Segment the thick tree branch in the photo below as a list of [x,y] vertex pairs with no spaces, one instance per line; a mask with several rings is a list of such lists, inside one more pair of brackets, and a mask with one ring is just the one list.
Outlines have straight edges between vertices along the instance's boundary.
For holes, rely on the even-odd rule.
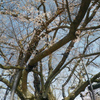
[[48,78],[45,84],[46,91],[48,91],[50,84],[55,77],[57,76],[60,69],[68,57],[69,54],[74,45],[74,42],[72,40],[71,42],[67,48],[64,54],[66,55],[63,55],[63,57],[57,66]]
[[[5,79],[0,76],[0,81],[4,83],[11,89],[12,89],[12,85],[9,81]],[[22,93],[20,88],[18,87],[16,90],[16,92],[20,98],[23,98],[21,99],[26,100],[24,95]]]
[[29,63],[29,65],[32,65],[38,61],[39,61],[43,58],[47,56],[61,47],[65,44],[69,42],[70,41],[75,38],[75,36],[71,34],[69,34],[62,39],[49,48],[43,52],[40,53],[33,58]]
[[[41,24],[41,28],[37,30],[33,30],[35,31],[35,34],[29,45],[28,49],[25,56],[25,64],[27,62],[31,55],[33,51],[36,47],[37,46],[40,39],[39,35],[40,35],[41,32],[45,29],[46,29],[47,26],[60,14],[64,11],[64,9],[61,9],[57,10],[57,11],[53,17],[52,17],[44,23],[43,24],[42,26]],[[44,36],[43,35],[43,37],[44,37]]]
[[[0,68],[5,72],[4,70],[14,69],[14,72],[16,68],[16,73],[12,79],[11,84],[9,80],[7,85],[11,94],[10,99],[13,100],[16,93],[19,97],[24,100],[28,99],[33,100],[41,100],[41,98],[46,100],[50,98],[51,96],[55,99],[55,98],[52,93],[55,91],[49,91],[51,85],[53,80],[55,80],[56,76],[64,69],[68,68],[70,71],[70,67],[66,66],[72,64],[72,65],[71,69],[72,68],[71,72],[68,72],[69,76],[66,81],[63,85],[63,87],[68,83],[72,76],[73,83],[78,81],[75,81],[76,77],[80,80],[80,78],[82,79],[85,77],[80,77],[81,76],[86,74],[83,72],[81,67],[79,67],[78,71],[74,69],[78,66],[78,62],[75,66],[73,62],[80,61],[83,57],[87,65],[91,63],[98,65],[98,63],[93,61],[98,57],[100,57],[100,52],[96,51],[89,54],[85,53],[86,52],[88,47],[90,46],[90,47],[89,51],[91,48],[90,44],[94,43],[98,43],[98,41],[100,38],[99,34],[95,34],[95,31],[99,33],[100,25],[94,26],[98,19],[95,19],[99,16],[97,11],[100,7],[100,3],[98,1],[100,0],[82,0],[79,2],[67,0],[61,0],[60,2],[56,0],[54,0],[50,3],[55,3],[54,6],[50,4],[50,9],[47,6],[47,2],[44,2],[47,0],[41,0],[37,2],[32,1],[32,2],[26,0],[26,5],[21,6],[23,5],[21,3],[13,5],[14,4],[7,4],[9,9],[8,10],[4,8],[4,9],[0,11],[1,17],[2,17],[1,22],[1,32],[2,32],[0,36],[1,45],[0,54],[1,58],[5,60],[0,64]],[[31,71],[40,60],[40,66],[39,71],[32,71],[36,73],[35,74],[33,78],[36,80],[33,83],[35,85],[35,89],[38,91],[36,96],[34,97],[33,93],[31,94],[28,90],[27,86],[29,85],[27,82],[27,78],[29,71]],[[77,88],[75,86],[72,90],[74,91],[71,93],[69,93],[69,97],[65,97],[66,100],[74,100],[74,99],[78,94],[79,96],[80,91],[83,91],[89,83],[85,80],[84,83],[80,84]],[[85,38],[84,35],[81,35],[82,31],[94,30],[95,29],[94,33],[93,34],[97,35],[97,39],[91,40],[89,37],[86,44]],[[55,62],[54,57],[52,60],[52,53],[54,53],[57,49],[59,53],[60,48],[64,50],[66,52],[61,54],[61,61],[59,61],[58,55],[56,58],[59,62]],[[9,59],[10,53],[10,51],[11,53],[13,48],[15,54],[13,58],[15,59],[11,59],[11,61],[14,66],[9,64],[10,65],[2,64],[7,62],[10,63],[9,61],[10,59],[7,60],[7,56]],[[83,40],[79,42],[85,43],[82,45],[77,45],[81,43],[79,43],[75,44],[76,48],[73,48],[75,41],[78,36]],[[9,43],[13,41],[17,39],[17,38],[21,39],[16,42],[20,45]],[[7,83],[0,75],[0,81],[6,84]],[[66,20],[69,16],[70,24],[70,26],[68,26]],[[10,18],[10,20],[2,20],[3,18],[4,17]],[[76,76],[74,80],[73,74],[75,74],[78,73],[79,77],[78,76]],[[100,82],[99,78],[96,78],[93,82],[99,81]],[[17,7],[18,6],[17,10],[20,12],[17,12],[13,9]],[[20,51],[19,55],[19,59],[17,54],[17,50]],[[46,63],[47,66],[47,61],[48,63],[48,69],[45,70],[45,66],[47,68]],[[74,11],[74,9],[77,9],[77,15]],[[85,33],[89,36],[88,37],[92,35],[92,34]],[[74,56],[72,54],[77,52],[78,53]],[[15,31],[16,34],[14,34],[12,30],[16,30]],[[46,72],[49,74],[47,78],[47,74],[43,74]],[[84,48],[83,52],[80,46]],[[1,74],[5,77],[7,75],[5,74]],[[37,83],[40,88],[36,87]],[[28,98],[29,94],[33,95]],[[64,45],[68,46],[66,49]],[[20,46],[23,44],[25,47]],[[36,3],[36,5],[35,5],[31,3]],[[25,19],[22,22],[21,19]],[[70,56],[69,57],[70,52],[72,53]],[[43,16],[40,15],[42,12]],[[12,23],[9,22],[15,22],[11,25]],[[1,9],[3,8],[1,4]],[[91,27],[92,23],[94,25]],[[43,60],[47,59],[45,62]],[[6,37],[7,38],[2,38],[2,37]],[[37,50],[38,54],[36,55]],[[55,8],[51,8],[52,6]],[[52,14],[52,10],[54,10],[53,12]],[[23,10],[23,14],[21,14],[22,12]],[[97,46],[97,50],[99,49]],[[53,67],[52,63],[54,63]],[[24,7],[25,6],[25,9],[23,9]],[[63,37],[59,37],[62,36],[63,34]],[[37,69],[39,66],[38,64]],[[85,60],[86,57],[87,60]],[[13,63],[16,62],[16,64]],[[37,20],[34,19],[36,18]],[[100,73],[99,76],[100,78]],[[46,80],[45,78],[46,75]],[[39,78],[38,77],[39,74]]]
[[[52,46],[48,49],[41,53],[40,53],[33,58],[29,63],[29,65],[32,65],[30,66],[34,65],[37,61],[39,61],[50,54],[58,49],[70,41],[75,39],[76,38],[75,33],[77,29],[77,28],[84,17],[89,5],[91,0],[86,1],[88,0],[82,0],[82,1],[79,12],[78,13],[78,14],[75,19],[71,24],[71,28],[69,32],[69,34],[59,41]],[[24,81],[25,83],[25,80]]]
[[[38,42],[39,42],[40,38],[39,36],[41,32],[45,29],[46,29],[46,27],[60,14],[64,11],[64,9],[59,9],[59,10],[58,9],[54,16],[48,20],[45,23],[43,23],[43,25],[41,26],[41,29],[38,30],[35,30],[36,31],[34,36],[30,43],[27,51],[25,55],[25,60],[24,60],[24,63],[27,63],[27,61],[28,61],[34,49],[35,50],[37,45],[38,45]],[[23,81],[22,82],[24,86],[26,87],[26,89],[24,88],[24,91],[27,90],[27,86],[26,86],[27,85],[27,78],[24,77],[27,76],[28,73],[24,70],[24,73],[23,73]],[[37,58],[35,56],[36,62],[35,63],[34,62],[33,63],[28,65],[28,66],[33,66],[34,64],[37,63]],[[41,59],[38,60],[39,62]],[[43,53],[42,55],[44,55]],[[48,51],[47,51],[48,52]],[[36,55],[37,56],[37,55]],[[41,56],[41,55],[40,55]],[[34,63],[34,64],[33,64]],[[25,75],[26,74],[26,75]]]
[[[93,86],[93,89],[96,89],[100,88],[100,83],[97,83],[91,86]],[[88,88],[90,91],[91,89],[90,84]]]
[[[95,5],[98,1],[99,0],[95,0],[95,1],[89,8],[86,15],[84,22],[82,26],[86,26],[93,18],[95,15],[97,11],[100,7],[100,3],[98,3],[98,4],[92,12],[92,13],[90,12],[93,7],[94,5],[95,7]],[[91,13],[91,15],[89,14]],[[89,17],[89,15],[90,15],[90,16]]]
[[[87,81],[85,82],[84,82],[78,86],[77,87],[74,91],[69,94],[68,97],[65,98],[65,100],[74,100],[74,99],[80,92],[84,91],[84,90],[89,84],[89,82]],[[100,77],[100,72],[97,74],[93,76],[95,77],[91,78],[91,82],[93,83],[96,79]]]
[[32,65],[38,61],[39,61],[43,58],[55,51],[70,41],[76,38],[75,33],[77,29],[77,28],[84,17],[89,5],[91,0],[86,1],[88,0],[82,0],[81,6],[79,11],[78,14],[73,22],[72,21],[71,27],[69,33],[69,34],[59,41],[52,46],[48,49],[34,57],[34,59],[32,59],[29,63],[29,65]]
[[62,93],[64,98],[65,96],[64,86],[69,82],[69,81],[74,73],[75,69],[76,69],[80,62],[80,60],[78,60],[71,72],[68,78],[62,86]]
[[[11,91],[11,95],[10,99],[13,100],[14,98],[14,94],[19,84],[22,74],[22,70],[18,69],[16,73],[15,81],[14,81]],[[24,60],[23,57],[23,51],[21,50],[19,54],[19,57],[17,63],[19,66],[23,67]]]

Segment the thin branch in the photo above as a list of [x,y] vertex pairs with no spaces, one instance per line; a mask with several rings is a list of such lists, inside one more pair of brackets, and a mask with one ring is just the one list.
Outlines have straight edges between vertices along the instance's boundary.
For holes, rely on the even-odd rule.
[[[21,78],[22,74],[22,70],[18,69],[16,73],[16,76],[11,90],[11,95],[10,99],[13,100],[14,98],[14,93],[15,93],[17,88],[19,84],[19,82]],[[21,66],[22,68],[24,64],[24,62],[23,53],[21,49],[19,56],[17,64]]]
[[[79,28],[76,30],[84,31],[88,30],[99,29],[100,27],[100,25],[96,26],[83,28]],[[53,28],[46,30],[49,32],[55,31],[57,29],[64,29],[62,28],[66,29],[64,28],[70,29],[70,26],[64,25],[66,26],[60,26]]]
[[72,21],[69,8],[68,0],[66,0],[66,7],[68,12],[68,16],[71,23],[72,23]]
[[99,55],[97,55],[97,56],[92,59],[92,60],[87,62],[86,65],[87,66],[91,64],[95,59],[99,57]]
[[[8,87],[7,86],[6,92],[4,98],[4,100],[6,100],[6,98],[9,92],[10,88]],[[11,84],[13,77],[12,75],[9,82]]]
[[[80,92],[84,91],[84,90],[89,84],[88,80],[86,81],[81,84],[72,92],[67,96],[69,97],[65,97],[65,100],[74,100],[74,98],[78,95],[79,95]],[[93,83],[96,79],[100,77],[100,72],[96,74],[97,75],[94,75],[93,79],[92,77],[90,81]]]
[[100,52],[95,52],[97,53],[92,53],[88,54],[84,55],[86,54],[81,55],[80,53],[80,56],[74,58],[74,59],[77,58],[75,59],[79,58],[88,57],[98,55],[100,55]]
[[6,11],[0,11],[0,14],[6,15],[10,15],[14,17],[18,17],[18,14],[14,12],[8,11],[10,12]]
[[[12,88],[12,84],[10,84],[10,83],[7,79],[3,78],[0,76],[0,81],[7,85],[11,90]],[[16,92],[20,98],[23,98],[21,99],[26,100],[24,95],[22,93],[21,89],[18,87],[16,90]]]
[[[6,56],[0,48],[0,54],[1,52],[0,56],[2,56],[4,60],[5,63],[11,65],[11,64]],[[8,62],[7,63],[7,61],[8,61]]]
[[21,69],[21,70],[25,69],[25,67],[15,66],[5,66],[1,64],[0,63],[0,68],[8,70],[9,69]]
[[92,94],[92,100],[96,100],[95,97],[93,89],[92,84],[88,75],[88,73],[86,69],[86,67],[83,62],[83,61],[82,59],[82,63],[87,76],[88,81],[90,85]]
[[11,55],[7,62],[6,62],[5,66],[10,63],[11,58],[13,57],[14,53],[11,53]]
[[88,30],[99,29],[100,27],[100,25],[91,27],[82,28],[76,29],[78,30],[82,30],[83,31]]
[[100,37],[97,37],[97,38],[93,40],[89,43],[88,43],[84,49],[83,54],[85,53],[89,45],[90,45],[94,42],[100,38]]
[[19,50],[19,47],[14,45],[11,43],[6,42],[4,41],[0,41],[2,45],[3,44],[4,44],[14,48],[17,50]]
[[75,69],[76,69],[80,62],[80,60],[78,60],[71,72],[68,78],[62,86],[62,94],[64,99],[65,97],[64,86],[68,83],[74,73]]
[[58,74],[60,69],[68,57],[69,54],[74,45],[74,43],[75,42],[71,41],[64,54],[63,57],[55,69],[52,73],[48,78],[45,85],[46,91],[47,91],[49,86],[52,81]]
[[[82,24],[83,28],[85,26],[92,20],[100,6],[100,4],[99,2],[97,7],[95,7],[95,8],[92,12],[92,13],[89,11],[94,7],[92,6],[96,6],[95,5],[98,1],[99,0],[95,0],[95,2],[91,5],[87,11],[87,15],[86,15],[84,23]],[[89,16],[90,14],[91,13],[91,16]]]

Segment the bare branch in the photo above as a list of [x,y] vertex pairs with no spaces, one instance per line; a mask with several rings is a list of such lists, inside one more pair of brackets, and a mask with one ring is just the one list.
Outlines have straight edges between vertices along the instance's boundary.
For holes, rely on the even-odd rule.
[[68,0],[66,0],[66,7],[68,12],[68,16],[71,23],[72,23],[72,21],[69,8]]
[[62,86],[62,90],[63,98],[65,98],[65,94],[64,87],[69,81],[74,73],[75,70],[78,65],[79,65],[80,61],[79,59],[76,64],[72,70],[68,78],[64,84]]
[[15,66],[4,66],[1,64],[0,63],[0,68],[8,70],[9,69],[21,69],[21,70],[25,69],[25,67]]
[[[74,100],[74,99],[80,92],[84,91],[84,90],[89,84],[89,82],[87,81],[85,82],[84,82],[79,86],[72,92],[67,96],[69,97],[65,97],[65,100]],[[100,72],[97,74],[93,76],[95,77],[91,78],[91,82],[93,83],[96,79],[100,77]]]
[[[12,83],[11,85],[9,81],[5,79],[0,76],[0,81],[4,83],[11,89],[12,87]],[[25,100],[25,98],[23,94],[22,93],[20,88],[18,88],[17,87],[16,92],[20,98],[23,98],[21,99]]]

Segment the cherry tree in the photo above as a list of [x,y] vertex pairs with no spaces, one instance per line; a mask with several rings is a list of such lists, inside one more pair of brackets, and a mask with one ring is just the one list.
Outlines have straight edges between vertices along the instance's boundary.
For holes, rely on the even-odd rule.
[[96,100],[96,93],[98,93],[93,90],[100,88],[100,61],[99,63],[100,57],[100,16],[100,0],[1,0],[0,5],[0,94],[2,94],[1,98],[9,100],[18,100],[16,99],[26,100],[74,100],[77,96],[83,98],[82,92],[86,89],[91,99]]

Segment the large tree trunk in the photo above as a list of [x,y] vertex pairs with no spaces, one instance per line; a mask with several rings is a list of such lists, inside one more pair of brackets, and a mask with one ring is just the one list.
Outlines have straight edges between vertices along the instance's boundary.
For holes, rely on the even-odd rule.
[[49,89],[48,94],[46,98],[44,98],[41,96],[37,97],[37,99],[35,100],[56,100],[55,96],[54,96],[52,91],[50,90],[52,89]]

